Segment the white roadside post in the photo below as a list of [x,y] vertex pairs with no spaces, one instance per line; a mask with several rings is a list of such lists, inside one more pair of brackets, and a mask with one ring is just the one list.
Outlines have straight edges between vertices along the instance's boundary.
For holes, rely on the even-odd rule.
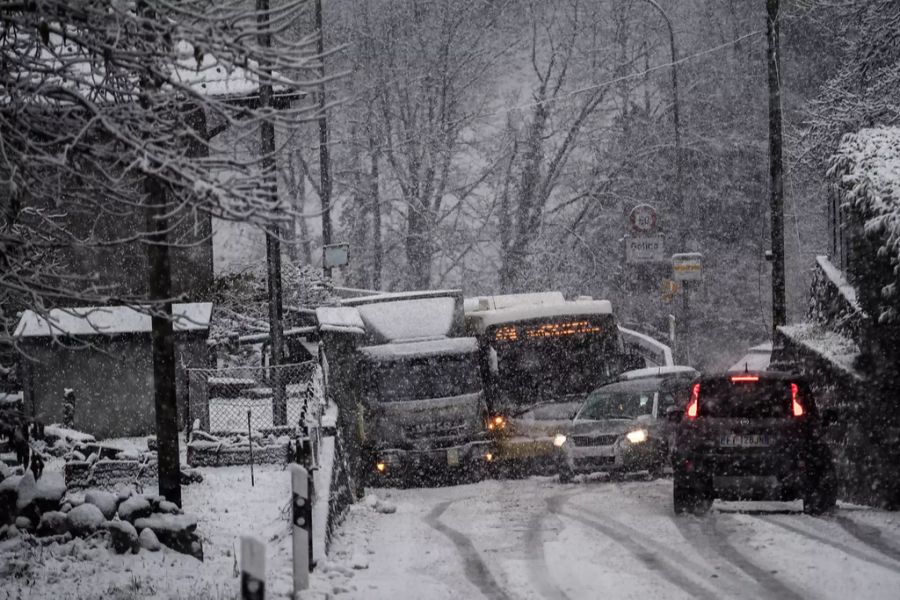
[[294,595],[303,590],[308,590],[311,555],[311,545],[312,541],[311,532],[312,508],[309,496],[309,474],[305,468],[297,464],[290,464],[289,469],[291,474],[292,488],[292,527]]
[[241,536],[241,600],[263,600],[265,596],[265,544],[257,538],[248,536]]

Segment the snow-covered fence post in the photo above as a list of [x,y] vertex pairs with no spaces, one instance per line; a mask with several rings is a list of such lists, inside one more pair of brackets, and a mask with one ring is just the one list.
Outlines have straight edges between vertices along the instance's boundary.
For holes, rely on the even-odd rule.
[[241,536],[241,600],[263,600],[265,596],[265,544],[255,537]]
[[248,440],[249,457],[251,477],[251,487],[255,486],[254,470],[253,459],[253,450],[252,446],[253,442],[252,436],[251,417],[251,409],[247,409],[247,414]]
[[309,471],[300,465],[292,463],[289,467],[291,473],[292,489],[292,526],[294,594],[309,588],[309,573],[311,569],[312,551],[312,505],[310,499],[310,486]]

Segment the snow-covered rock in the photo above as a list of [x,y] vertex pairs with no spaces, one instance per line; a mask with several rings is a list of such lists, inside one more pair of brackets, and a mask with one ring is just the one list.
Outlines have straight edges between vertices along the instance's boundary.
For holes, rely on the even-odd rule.
[[32,520],[25,516],[20,516],[15,519],[15,526],[21,531],[29,531],[33,528],[33,524]]
[[148,500],[143,495],[134,495],[121,503],[118,508],[118,514],[120,519],[134,523],[136,519],[147,517],[152,514],[152,509]]
[[160,501],[157,508],[158,512],[169,514],[177,514],[181,513],[181,509],[174,503],[169,501],[164,501]]
[[45,439],[50,443],[54,443],[58,440],[63,440],[71,444],[80,443],[80,444],[96,442],[96,438],[92,435],[65,427],[59,424],[45,425],[44,432]]
[[41,478],[36,481],[32,472],[28,471],[21,479],[17,488],[17,509],[20,513],[24,512],[36,519],[40,512],[57,509],[66,491],[64,479],[61,473],[52,471],[44,473]]
[[0,481],[4,480],[8,476],[12,475],[13,471],[4,461],[0,461]]
[[176,551],[193,556],[203,561],[203,547],[200,539],[196,532],[197,520],[196,516],[183,514],[177,515],[156,513],[148,517],[135,520],[135,526],[139,531],[147,528],[152,529],[161,543]]
[[33,473],[29,469],[21,478],[16,489],[17,498],[16,503],[16,510],[21,513],[33,500],[36,494],[36,481]]
[[117,499],[119,503],[123,502],[128,499],[134,495],[134,490],[129,487],[120,489],[117,493]]
[[117,496],[110,492],[99,490],[90,490],[85,493],[85,502],[98,507],[106,520],[111,520],[116,513],[117,503]]
[[72,503],[64,502],[60,508],[60,512],[64,513],[68,513],[73,507]]
[[13,539],[19,537],[20,533],[19,529],[14,525],[10,525],[6,531],[6,539]]
[[106,520],[99,508],[92,504],[86,503],[72,509],[67,514],[67,520],[70,531],[77,536],[83,536],[92,534],[103,526]]
[[160,551],[161,545],[155,533],[150,528],[146,528],[141,531],[139,537],[140,545],[145,549],[152,552]]
[[389,501],[378,498],[375,494],[370,494],[366,496],[365,501],[366,506],[377,512],[384,514],[392,514],[396,512],[396,505]]
[[59,511],[49,511],[42,514],[40,522],[37,531],[38,535],[46,536],[47,535],[59,535],[68,531],[68,523],[66,513]]
[[134,525],[139,529],[150,528],[157,534],[164,531],[173,533],[192,532],[196,529],[198,521],[197,517],[185,514],[177,515],[154,513],[148,517],[137,519]]
[[106,527],[110,534],[110,548],[118,554],[123,554],[129,552],[138,553],[140,546],[139,538],[135,527],[130,523],[126,521],[110,521],[106,523]]
[[80,493],[69,493],[60,501],[64,504],[67,503],[74,507],[84,504],[84,495]]

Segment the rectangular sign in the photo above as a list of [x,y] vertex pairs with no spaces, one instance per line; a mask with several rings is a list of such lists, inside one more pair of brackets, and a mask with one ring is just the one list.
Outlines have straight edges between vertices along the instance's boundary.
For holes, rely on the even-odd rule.
[[702,280],[702,253],[684,253],[682,254],[676,254],[672,255],[673,274],[675,281],[687,281]]
[[663,235],[656,236],[629,236],[625,238],[626,250],[626,262],[632,264],[665,262]]
[[333,268],[346,266],[349,262],[349,244],[345,243],[327,245],[323,247],[323,266],[326,268]]

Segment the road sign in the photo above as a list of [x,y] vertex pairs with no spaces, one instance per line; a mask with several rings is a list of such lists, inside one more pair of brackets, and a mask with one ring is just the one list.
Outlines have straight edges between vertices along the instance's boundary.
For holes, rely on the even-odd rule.
[[682,253],[682,254],[672,254],[673,273],[675,281],[693,281],[702,279],[702,253]]
[[634,207],[629,214],[629,221],[632,231],[638,235],[649,235],[656,231],[657,225],[657,214],[655,209],[651,206],[647,204],[641,204]]
[[643,236],[633,237],[629,236],[625,238],[626,246],[626,262],[633,264],[664,262],[665,260],[663,235],[655,236]]
[[345,267],[349,262],[349,243],[334,244],[323,246],[323,264],[325,268]]
[[671,279],[664,279],[661,286],[662,296],[662,300],[669,303],[680,290],[681,286],[678,282]]

